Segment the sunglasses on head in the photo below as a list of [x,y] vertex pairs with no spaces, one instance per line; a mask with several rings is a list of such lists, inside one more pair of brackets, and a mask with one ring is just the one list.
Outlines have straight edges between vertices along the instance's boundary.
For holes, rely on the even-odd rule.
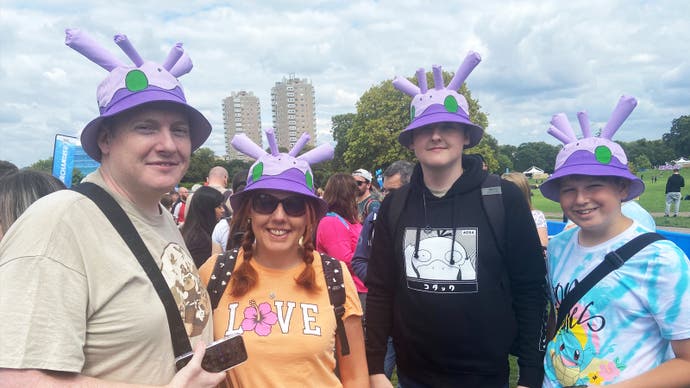
[[252,207],[255,212],[266,215],[271,214],[276,210],[278,204],[282,204],[283,209],[288,216],[296,217],[304,215],[306,212],[306,202],[304,198],[300,196],[291,196],[281,199],[278,198],[270,194],[265,193],[261,193],[254,196],[252,200]]

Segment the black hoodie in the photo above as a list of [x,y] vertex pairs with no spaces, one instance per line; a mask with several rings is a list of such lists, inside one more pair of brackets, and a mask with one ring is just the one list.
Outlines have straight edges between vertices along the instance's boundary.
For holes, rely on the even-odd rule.
[[388,230],[387,221],[394,192],[387,197],[380,208],[375,230],[367,284],[369,290],[366,309],[367,325],[367,357],[370,374],[382,373],[387,337],[393,336],[399,373],[416,381],[435,387],[503,387],[507,384],[509,371],[508,354],[514,341],[520,369],[519,385],[541,387],[543,375],[543,336],[545,303],[545,264],[534,222],[524,196],[514,184],[502,180],[501,185],[505,214],[505,258],[501,255],[482,203],[480,186],[487,174],[476,157],[463,155],[464,172],[443,197],[436,197],[424,186],[422,168],[417,164],[412,176],[407,200],[394,233]]

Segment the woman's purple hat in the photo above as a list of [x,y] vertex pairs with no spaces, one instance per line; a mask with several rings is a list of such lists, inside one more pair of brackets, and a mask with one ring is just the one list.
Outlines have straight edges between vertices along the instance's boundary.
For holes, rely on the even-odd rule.
[[484,129],[472,122],[469,117],[469,107],[465,97],[457,92],[473,69],[479,64],[481,58],[478,53],[470,51],[448,85],[444,86],[443,74],[441,66],[433,65],[434,89],[428,89],[425,69],[421,68],[417,70],[416,75],[419,86],[415,85],[405,78],[398,76],[392,82],[395,88],[413,97],[410,109],[411,123],[400,134],[398,139],[403,146],[408,147],[412,142],[412,130],[431,124],[445,122],[453,122],[462,124],[467,130],[467,134],[469,138],[469,144],[464,147],[469,148],[478,144],[483,135]]
[[126,110],[152,102],[168,102],[180,105],[189,116],[192,151],[198,148],[204,143],[211,133],[211,126],[207,119],[197,110],[187,104],[183,89],[177,78],[189,72],[192,68],[192,62],[182,48],[182,44],[178,43],[173,47],[163,65],[143,60],[125,35],[115,35],[114,40],[136,66],[127,66],[85,33],[77,29],[67,29],[64,43],[111,73],[98,87],[97,94],[100,116],[88,123],[81,133],[81,144],[86,153],[95,160],[100,161],[101,153],[98,143],[98,135],[102,121],[106,118],[114,116]]
[[233,209],[239,209],[255,190],[280,190],[295,193],[309,197],[317,203],[317,219],[323,217],[328,210],[328,204],[315,194],[314,183],[314,178],[310,165],[333,158],[334,148],[329,144],[323,144],[299,156],[295,156],[310,139],[308,133],[303,134],[288,153],[279,153],[274,130],[270,128],[265,131],[271,152],[267,153],[244,134],[238,134],[233,137],[231,144],[236,150],[258,160],[250,167],[247,179],[247,184],[243,191],[233,194],[230,198],[230,202]]
[[541,193],[547,198],[557,202],[560,200],[560,185],[558,180],[563,177],[571,175],[610,176],[622,177],[631,181],[628,195],[624,200],[625,202],[640,195],[644,191],[645,186],[641,179],[630,172],[627,165],[628,161],[626,154],[620,145],[611,140],[613,136],[637,105],[637,100],[633,97],[624,95],[620,99],[610,118],[598,137],[592,136],[588,117],[586,112],[578,112],[577,115],[584,138],[578,140],[564,113],[560,113],[553,116],[550,127],[547,132],[565,144],[557,156],[554,173],[540,186]]

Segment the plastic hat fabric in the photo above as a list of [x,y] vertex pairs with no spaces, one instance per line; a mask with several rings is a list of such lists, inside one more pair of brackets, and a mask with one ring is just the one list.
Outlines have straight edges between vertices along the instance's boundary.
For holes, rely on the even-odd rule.
[[81,144],[87,154],[99,162],[102,155],[97,143],[100,126],[104,118],[113,116],[132,108],[151,102],[168,102],[180,105],[189,116],[192,151],[198,148],[204,143],[211,133],[211,125],[201,113],[187,104],[183,89],[177,78],[189,72],[192,67],[191,61],[182,48],[181,42],[175,45],[162,65],[143,60],[125,35],[114,35],[114,41],[133,62],[135,66],[127,66],[85,33],[77,29],[67,29],[65,44],[77,51],[109,72],[108,77],[98,85],[97,94],[100,116],[88,123],[81,133]]
[[370,182],[372,181],[372,174],[368,171],[364,169],[358,169],[352,173],[352,176],[359,176]]
[[250,167],[247,179],[247,184],[243,191],[233,194],[230,198],[231,207],[238,210],[246,200],[251,197],[253,191],[260,190],[278,190],[290,192],[306,196],[312,199],[317,205],[317,219],[323,217],[328,210],[328,204],[315,194],[313,174],[310,165],[333,158],[334,148],[329,144],[323,144],[297,157],[295,156],[311,138],[305,132],[295,144],[289,153],[279,153],[273,129],[265,130],[271,152],[267,153],[244,134],[235,135],[230,143],[236,150],[258,160]]
[[637,105],[637,101],[634,97],[622,96],[599,137],[592,136],[588,117],[586,112],[578,112],[577,116],[583,133],[583,139],[578,140],[564,113],[560,113],[553,116],[550,127],[547,132],[561,141],[565,144],[557,156],[554,173],[539,187],[544,197],[559,202],[559,186],[558,179],[570,175],[609,176],[623,177],[631,182],[628,195],[623,201],[627,201],[640,195],[644,191],[645,187],[641,179],[630,172],[627,165],[628,161],[626,154],[620,145],[611,140],[615,133]]
[[417,70],[416,75],[419,86],[415,85],[405,78],[398,76],[393,80],[393,87],[413,97],[410,108],[411,122],[400,134],[398,139],[403,146],[408,147],[412,142],[412,131],[417,128],[436,123],[447,122],[453,122],[461,124],[466,128],[470,143],[464,148],[470,148],[478,144],[485,130],[471,121],[469,117],[469,107],[465,97],[457,92],[468,76],[481,60],[480,54],[470,51],[447,86],[444,86],[443,75],[441,66],[433,65],[434,89],[428,89],[425,70],[421,68]]

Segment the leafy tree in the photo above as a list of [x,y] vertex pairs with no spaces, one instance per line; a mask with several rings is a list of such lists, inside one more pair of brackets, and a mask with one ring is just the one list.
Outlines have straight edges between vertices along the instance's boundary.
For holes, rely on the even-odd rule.
[[660,139],[649,141],[643,138],[632,142],[618,142],[624,150],[629,160],[634,160],[643,155],[647,158],[652,166],[662,165],[676,158],[676,152],[667,143]]
[[690,155],[690,115],[684,115],[673,120],[671,128],[668,133],[663,134],[662,138],[665,143],[672,148],[673,148],[678,156],[685,156]]
[[347,170],[344,158],[344,154],[348,147],[348,141],[347,136],[353,127],[356,114],[352,113],[346,113],[348,114],[337,115],[332,117],[332,135],[334,140],[337,143],[335,147],[333,160],[331,163],[331,168],[337,171],[343,171]]
[[47,172],[48,173],[52,173],[53,159],[53,157],[50,157],[50,158],[38,160],[38,161],[29,166],[30,169]]
[[542,141],[543,142],[533,142],[523,143],[518,146],[515,153],[514,169],[518,171],[524,171],[533,165],[542,169],[546,172],[553,172],[556,157],[560,149],[559,147],[551,145]]
[[[652,167],[651,163],[649,159],[646,155],[642,154],[632,159],[632,163],[634,167],[635,171],[637,171],[651,168]],[[629,160],[631,160],[630,157]]]
[[209,148],[204,147],[198,149],[191,155],[189,168],[182,179],[182,182],[191,183],[199,183],[204,182],[210,169],[216,165],[221,164],[216,162],[215,153]]

